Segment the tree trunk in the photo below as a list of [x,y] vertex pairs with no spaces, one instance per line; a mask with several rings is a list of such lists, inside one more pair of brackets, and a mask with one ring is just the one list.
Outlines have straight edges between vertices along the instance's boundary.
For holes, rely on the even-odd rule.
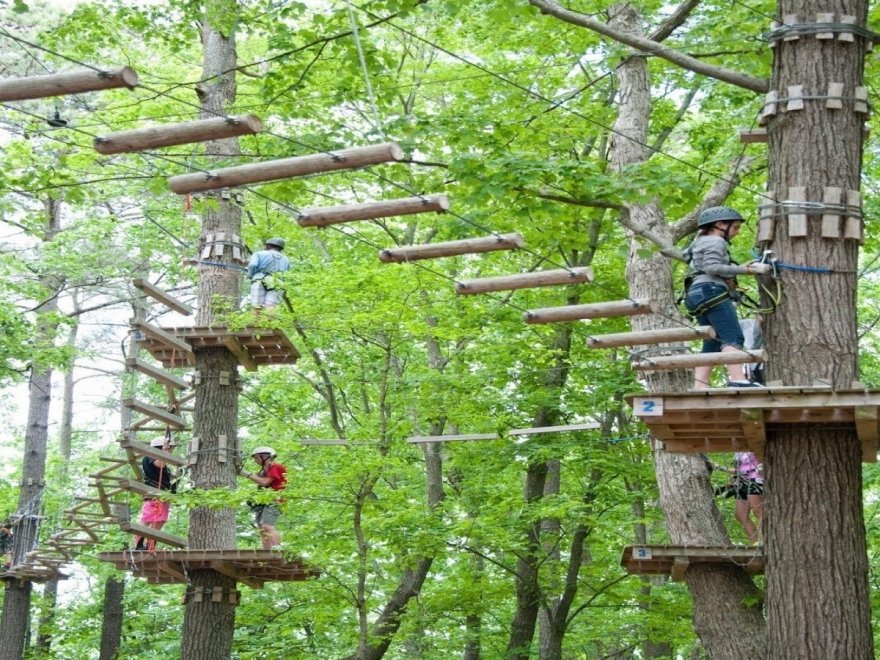
[[115,578],[108,578],[105,583],[104,590],[104,602],[102,624],[102,629],[99,660],[116,660],[121,641],[123,618],[123,600],[125,589],[125,584],[123,580]]
[[[695,630],[713,658],[765,657],[765,629],[760,610],[746,603],[757,600],[757,590],[748,575],[739,567],[721,568],[702,566],[688,569],[686,580],[693,601]],[[674,455],[658,449],[654,455],[662,507],[672,542],[685,545],[720,545],[729,543],[728,535],[714,501],[703,460],[694,455]],[[610,158],[613,171],[619,171],[632,164],[643,162],[648,158],[647,133],[651,106],[650,87],[645,57],[630,57],[617,67],[620,91],[619,114],[614,126],[615,133]],[[633,330],[639,331],[671,326],[677,313],[672,299],[673,285],[671,264],[668,258],[656,254],[645,260],[640,255],[640,242],[632,234],[627,272],[631,299],[648,298],[658,301],[660,309],[671,310],[667,316],[645,315],[631,318]],[[629,206],[630,222],[662,234],[670,245],[674,242],[660,208],[653,203]],[[615,5],[611,24],[620,30],[642,34],[640,17],[632,5]],[[687,390],[689,377],[683,372],[648,376],[649,390]],[[678,325],[687,325],[682,318]]]
[[[860,449],[854,433],[840,430],[793,427],[768,431],[765,458],[767,486],[764,533],[767,556],[767,610],[771,658],[839,657],[854,660],[873,657],[865,532],[862,507]],[[804,94],[824,94],[831,82],[843,83],[843,109],[827,109],[824,101],[805,101],[803,110],[776,115],[768,124],[770,165],[768,189],[776,191],[778,199],[790,199],[790,187],[804,187],[806,200],[822,202],[825,187],[840,187],[844,203],[848,191],[859,191],[866,114],[854,112],[853,94],[863,83],[865,38],[856,35],[852,43],[804,38],[776,43],[771,89],[786,97],[791,85],[803,85]],[[853,240],[821,238],[819,214],[808,217],[808,237],[790,238],[787,217],[778,217],[771,249],[786,263],[832,269],[837,272],[819,276],[810,272],[784,271],[785,294],[777,312],[768,318],[765,337],[769,354],[768,378],[789,385],[810,385],[815,378],[836,387],[849,387],[857,374],[856,279],[858,244]],[[854,16],[856,25],[865,26],[867,8],[865,0],[838,1],[829,5],[805,0],[780,0],[777,14],[812,18],[817,11]],[[812,558],[808,571],[802,566],[805,547]]]
[[[219,436],[225,435],[228,447],[238,448],[238,382],[236,358],[226,348],[196,349],[195,368],[201,376],[194,407],[193,436],[199,438],[199,452],[191,473],[194,489],[222,488],[233,490],[236,486],[233,460],[218,462]],[[237,588],[235,580],[210,570],[191,572],[183,629],[182,656],[184,660],[221,660],[231,656],[235,619],[235,605],[230,602],[229,594]],[[234,31],[238,8],[234,0],[216,0],[206,4],[206,21],[201,25],[203,50],[203,81],[197,87],[204,118],[223,116],[236,95],[235,73],[236,55]],[[212,325],[219,310],[238,308],[240,292],[239,270],[201,265],[199,270],[198,309],[196,324],[201,326]],[[189,549],[224,548],[236,548],[235,512],[232,508],[214,509],[197,506],[190,512],[188,545]],[[202,219],[202,237],[199,249],[206,243],[208,233],[224,232],[227,237],[241,234],[241,212],[238,206],[220,197],[219,193],[211,193],[217,209],[207,208]],[[240,153],[237,138],[208,142],[205,149],[213,154],[235,155]],[[205,593],[217,587],[224,593],[221,602],[215,602]],[[228,384],[220,384],[221,371],[229,376]],[[225,254],[213,261],[231,261]]]

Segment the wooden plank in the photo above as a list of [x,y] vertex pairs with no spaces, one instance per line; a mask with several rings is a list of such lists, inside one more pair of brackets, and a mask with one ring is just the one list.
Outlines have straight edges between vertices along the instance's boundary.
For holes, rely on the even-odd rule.
[[862,458],[863,462],[877,462],[878,440],[878,408],[875,406],[857,406],[855,409],[855,423],[857,435],[862,445]]
[[381,163],[401,160],[405,154],[397,143],[380,144],[318,154],[262,162],[219,169],[208,172],[190,173],[168,178],[171,190],[176,193],[183,194],[219,188],[224,188],[326,172],[357,168]]
[[[186,465],[186,459],[163,450],[138,441],[123,437],[119,439],[119,446],[126,450],[129,450],[143,456],[148,456],[151,458],[155,458],[169,465]],[[138,473],[140,473],[140,465],[138,465]]]
[[139,372],[167,386],[181,390],[188,389],[188,384],[182,379],[158,367],[137,358],[126,358],[125,363],[128,368]]
[[450,206],[448,196],[442,195],[422,196],[319,208],[313,208],[303,209],[297,216],[297,223],[303,227],[322,227],[349,222],[407,215],[429,212],[446,212]]
[[230,117],[214,117],[195,121],[166,125],[161,125],[98,136],[94,140],[94,149],[104,155],[133,152],[181,144],[188,144],[258,133],[262,130],[262,123],[258,116],[249,114]]
[[[821,236],[824,238],[839,238],[841,234],[841,215],[830,211],[826,213],[823,213],[821,221]],[[842,197],[842,189],[839,187],[823,187],[823,203],[829,205],[835,206],[840,204]]]
[[465,434],[451,435],[429,436],[414,436],[407,439],[407,442],[416,444],[421,443],[447,442],[452,441],[473,441],[494,440],[499,438],[497,434],[492,433],[490,434]]
[[216,571],[222,574],[246,585],[254,589],[261,589],[263,585],[261,581],[251,578],[239,571],[232,565],[225,561],[210,561],[210,566]]
[[710,326],[673,328],[592,336],[588,338],[587,345],[591,348],[605,348],[635,345],[648,345],[680,341],[689,341],[703,339],[714,339],[716,330]]
[[763,128],[757,129],[741,129],[739,132],[739,138],[741,143],[766,143],[768,140],[767,130]]
[[700,366],[710,366],[732,364],[758,363],[766,361],[767,356],[765,350],[738,350],[713,353],[698,353],[683,355],[649,357],[643,357],[633,361],[631,365],[634,370],[641,371],[660,371],[665,370],[688,369]]
[[129,67],[116,67],[103,70],[91,69],[37,76],[0,80],[0,102],[4,102],[42,98],[124,87],[132,88],[138,85],[138,74]]
[[139,495],[152,498],[167,497],[171,494],[169,490],[162,490],[133,479],[128,479],[120,478],[117,482],[120,488],[125,491],[135,493]]
[[555,433],[571,431],[590,430],[594,430],[600,428],[599,424],[592,422],[588,423],[529,428],[515,429],[508,431],[507,435],[514,436],[518,436],[540,434]]
[[122,405],[125,407],[159,421],[173,428],[179,429],[183,429],[186,425],[185,421],[180,417],[160,408],[132,398],[123,399]]
[[483,293],[562,285],[569,285],[592,282],[594,278],[592,269],[584,267],[550,270],[460,281],[455,283],[455,292],[459,295],[471,295]]
[[[786,211],[788,215],[788,235],[791,237],[806,237],[808,233],[807,215],[803,211],[803,207],[790,204],[786,206]],[[788,187],[788,202],[797,202],[806,200],[806,188],[801,186]]]
[[141,524],[129,521],[120,522],[120,528],[124,531],[172,546],[182,548],[186,547],[186,540],[181,537],[159,530],[154,529]]
[[655,302],[648,300],[622,300],[596,303],[537,309],[525,312],[523,317],[525,322],[531,324],[562,322],[577,320],[619,317],[654,313],[656,306]]
[[503,250],[518,249],[525,245],[524,239],[521,234],[515,233],[505,234],[420,245],[406,246],[382,249],[379,253],[379,259],[386,263],[398,263],[468,254],[475,254]]
[[193,309],[173,296],[142,278],[136,278],[131,281],[133,285],[147,295],[170,308],[184,315],[192,315]]
[[247,351],[239,340],[233,336],[226,336],[221,339],[223,344],[248,371],[257,371],[257,365],[248,354]]
[[156,568],[162,573],[170,576],[180,583],[187,584],[187,579],[186,575],[178,566],[178,565],[169,561],[156,562]]
[[297,441],[302,445],[313,446],[321,446],[325,445],[330,446],[343,446],[358,443],[353,443],[345,439],[301,439]]
[[160,343],[164,344],[172,350],[179,352],[190,362],[194,362],[193,348],[187,342],[159,328],[147,323],[133,318],[130,322],[132,328],[140,331],[145,335]]

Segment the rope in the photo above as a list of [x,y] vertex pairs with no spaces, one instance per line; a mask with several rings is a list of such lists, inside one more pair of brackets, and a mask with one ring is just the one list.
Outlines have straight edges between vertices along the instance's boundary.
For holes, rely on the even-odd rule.
[[366,90],[374,118],[376,130],[380,136],[385,137],[381,125],[380,118],[368,72],[364,55],[359,36],[359,31],[358,24],[355,18],[351,0],[347,0],[347,9],[353,37],[364,79]]

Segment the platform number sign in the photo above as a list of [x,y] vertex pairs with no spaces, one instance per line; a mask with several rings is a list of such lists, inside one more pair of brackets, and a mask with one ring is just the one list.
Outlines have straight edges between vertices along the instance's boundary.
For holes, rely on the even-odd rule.
[[637,547],[639,546],[633,548],[633,559],[648,560],[652,559],[652,552],[650,548],[646,547]]
[[663,397],[634,397],[633,402],[634,415],[641,417],[654,416],[659,416],[663,414]]

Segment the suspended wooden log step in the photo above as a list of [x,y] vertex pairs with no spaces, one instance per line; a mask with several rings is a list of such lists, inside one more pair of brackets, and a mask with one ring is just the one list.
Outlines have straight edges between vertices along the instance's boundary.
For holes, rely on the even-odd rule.
[[162,384],[179,390],[183,390],[189,388],[187,382],[180,378],[149,363],[137,358],[126,358],[125,363],[128,368],[139,372]]
[[739,350],[732,351],[709,353],[696,353],[681,355],[649,357],[641,357],[633,360],[631,365],[634,370],[641,371],[661,371],[683,369],[689,369],[701,366],[709,366],[735,364],[761,363],[766,361],[767,355],[764,350]]
[[518,429],[513,429],[507,432],[507,435],[514,436],[519,436],[556,433],[575,431],[600,429],[600,425],[592,421],[587,423],[539,427],[534,427]]
[[622,300],[558,307],[537,309],[526,312],[523,317],[526,323],[535,324],[574,321],[578,320],[629,316],[653,313],[657,311],[657,305],[651,300]]
[[132,279],[132,285],[141,291],[146,295],[152,298],[183,315],[191,315],[193,311],[190,306],[180,301],[175,297],[145,280],[140,278]]
[[120,527],[122,530],[144,538],[175,547],[184,548],[187,544],[185,539],[181,537],[137,523],[129,521],[120,522]]
[[492,292],[561,285],[568,285],[592,282],[594,277],[592,269],[585,267],[575,267],[577,268],[552,270],[467,280],[455,283],[455,290],[458,295],[469,295]]
[[185,421],[179,416],[157,407],[138,400],[133,398],[123,400],[122,405],[129,409],[140,413],[152,419],[157,420],[168,426],[178,429],[183,429],[186,425]]
[[169,491],[164,491],[136,480],[123,478],[115,478],[114,480],[121,490],[134,493],[143,497],[155,498],[166,497],[169,495]]
[[219,188],[226,188],[338,170],[351,169],[388,162],[401,160],[405,154],[397,143],[383,143],[374,145],[324,153],[262,162],[219,169],[206,173],[192,173],[180,175],[169,178],[169,184],[172,191],[179,194],[184,194]]
[[119,444],[123,449],[131,451],[140,456],[147,456],[154,459],[160,460],[169,465],[178,466],[182,466],[186,464],[186,459],[178,456],[174,454],[124,436],[119,439]]
[[[593,422],[586,423],[513,429],[506,432],[506,436],[524,436],[566,432],[599,429],[599,425]],[[503,437],[495,433],[488,433],[484,434],[471,434],[424,436],[414,436],[407,439],[408,442],[413,444],[458,441],[473,441],[496,440]]]
[[250,114],[231,117],[219,117],[189,122],[124,131],[94,138],[94,148],[100,153],[106,155],[141,151],[168,146],[202,142],[259,133],[262,129],[262,123],[259,117]]
[[469,254],[473,254],[521,248],[526,244],[521,234],[514,233],[421,245],[396,247],[383,249],[379,253],[379,259],[386,263],[397,263]]
[[133,318],[129,321],[132,329],[140,332],[144,335],[144,339],[138,339],[139,346],[149,349],[149,345],[159,344],[171,351],[181,353],[183,361],[188,364],[194,364],[195,358],[192,349],[189,344],[163,329]]
[[495,440],[499,439],[498,434],[492,433],[486,434],[461,434],[433,436],[414,436],[407,439],[407,442],[416,444],[423,443],[445,442],[456,441],[474,441]]
[[311,208],[302,210],[297,217],[297,223],[303,227],[322,227],[350,222],[431,212],[445,212],[451,207],[447,195],[430,195],[396,199],[320,208]]
[[714,327],[708,326],[697,326],[622,333],[609,334],[589,337],[586,344],[590,348],[605,348],[638,345],[650,345],[670,342],[687,341],[702,339],[713,339],[715,335]]
[[364,442],[355,442],[344,439],[301,439],[297,441],[302,445],[311,446],[333,446],[362,445],[371,444]]
[[620,563],[626,570],[628,574],[655,575],[669,575],[673,581],[683,581],[688,568],[692,565],[705,564],[720,566],[738,565],[751,575],[763,573],[764,569],[763,546],[686,546],[656,545],[654,546],[628,546],[624,548]]
[[[275,581],[302,581],[320,576],[320,571],[308,565],[302,559],[287,559],[282,553],[262,550],[230,549],[226,550],[159,550],[153,553],[127,552],[105,552],[98,555],[99,560],[111,563],[119,570],[132,572],[135,577],[144,578],[154,584],[185,583],[187,573],[196,570],[214,570],[229,576],[256,586]],[[211,598],[210,594],[204,598]]]
[[764,388],[733,388],[694,390],[686,393],[628,394],[625,399],[656,439],[663,442],[667,451],[681,453],[752,451],[762,459],[767,433],[779,425],[804,424],[818,428],[830,426],[852,430],[861,441],[863,462],[876,462],[880,427],[877,422],[880,405],[880,391],[858,388],[833,391],[826,387],[768,387]]
[[38,76],[0,80],[0,102],[4,102],[51,97],[124,87],[133,88],[139,83],[137,72],[128,67],[117,67],[104,70],[90,69]]
[[[235,330],[231,330],[222,326],[202,327],[162,328],[162,332],[187,345],[190,349],[215,348],[225,348],[234,354],[247,369],[262,366],[289,364],[295,364],[300,355],[283,330],[251,327]],[[190,367],[188,360],[184,354],[171,348],[165,340],[148,335],[146,339],[138,342],[140,346],[149,352],[153,358],[160,362],[164,368]]]

